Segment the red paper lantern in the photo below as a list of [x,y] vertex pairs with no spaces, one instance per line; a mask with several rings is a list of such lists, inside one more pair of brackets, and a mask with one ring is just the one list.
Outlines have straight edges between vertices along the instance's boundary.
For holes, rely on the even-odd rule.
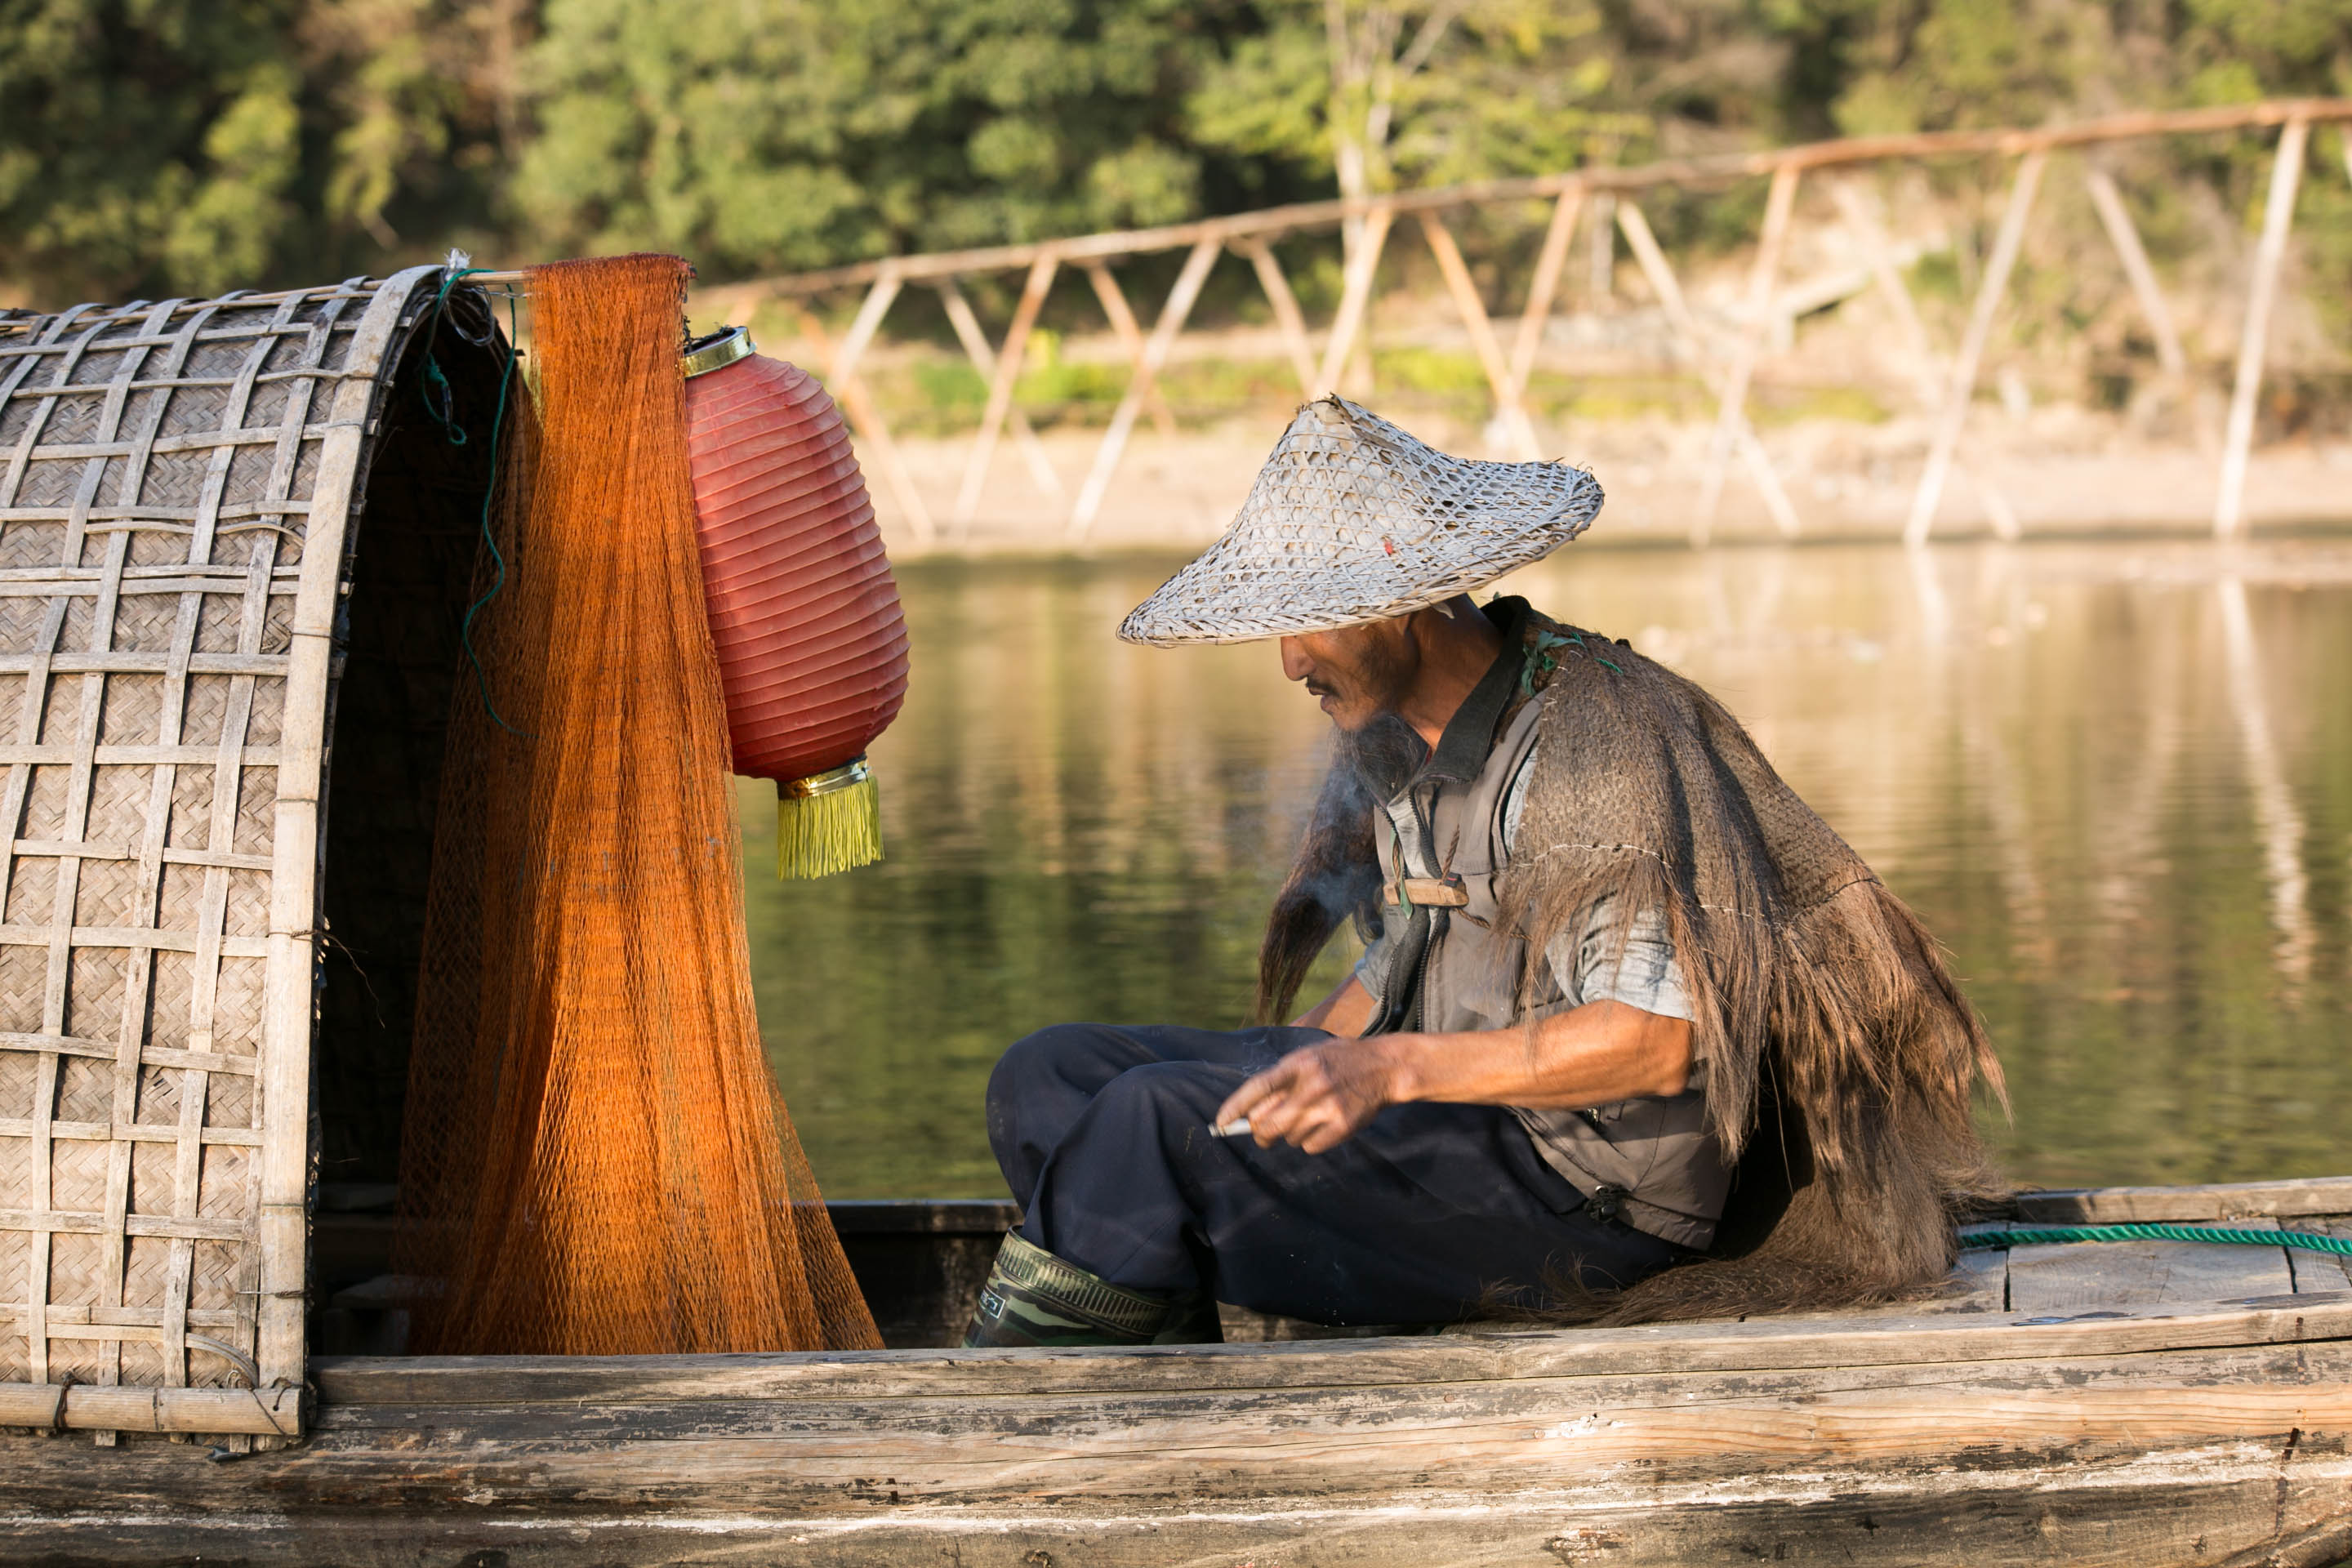
[[898,713],[907,687],[908,639],[898,597],[847,432],[835,405],[814,378],[797,367],[756,354],[747,330],[737,328],[689,344],[685,362],[688,427],[709,617],[726,696],[735,772],[778,783],[780,873],[814,878],[880,858],[878,819],[865,751]]

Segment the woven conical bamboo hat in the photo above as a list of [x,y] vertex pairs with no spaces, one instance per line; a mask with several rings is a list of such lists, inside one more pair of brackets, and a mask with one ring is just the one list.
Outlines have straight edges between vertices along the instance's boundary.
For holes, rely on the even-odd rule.
[[1326,396],[1301,408],[1261,471],[1244,506],[1225,534],[1129,615],[1118,634],[1126,641],[1154,646],[1241,642],[1348,626],[1406,613],[1471,590],[1543,557],[1584,531],[1602,506],[1602,490],[1591,475],[1563,461],[1505,463],[1458,458],[1437,450],[1342,397]]

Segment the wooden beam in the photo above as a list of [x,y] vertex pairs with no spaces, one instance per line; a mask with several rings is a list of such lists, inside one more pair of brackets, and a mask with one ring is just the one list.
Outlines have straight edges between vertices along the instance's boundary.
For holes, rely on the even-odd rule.
[[1533,429],[1515,394],[1511,374],[1472,276],[1451,233],[1435,215],[1423,213],[1419,221],[1487,379],[1494,398],[1496,416],[1504,423],[1517,458],[1530,461],[1541,456]]
[[2294,1216],[2352,1212],[2352,1175],[2263,1182],[2179,1186],[2132,1186],[2021,1192],[2014,1199],[2021,1224],[2087,1224],[2194,1221],[2251,1215]]
[[[1667,317],[1669,324],[1708,390],[1720,395],[1723,381],[1710,362],[1707,348],[1674,272],[1637,203],[1626,196],[1616,203],[1617,221],[1640,268]],[[1801,531],[1801,520],[1743,411],[1734,438],[1738,454],[1759,489],[1783,537],[1793,537]]]
[[[899,288],[899,280],[892,277],[877,280],[839,351],[828,347],[829,336],[814,311],[803,301],[797,310],[801,332],[828,366],[824,378],[828,389],[847,412],[855,432],[879,469],[884,483],[912,530],[917,545],[929,546],[936,542],[935,524],[884,419],[855,366]],[[847,353],[854,340],[857,353]]]
[[1082,542],[1090,531],[1140,409],[1223,246],[1221,239],[1204,238],[1194,246],[1164,304],[1126,392],[1097,449],[1096,459],[1074,508],[1067,531],[1071,542]]
[[2045,151],[2029,152],[2020,162],[1987,270],[1980,283],[1960,349],[1952,364],[1941,412],[1904,533],[1905,543],[1916,546],[1926,542],[1948,476],[1993,321],[2021,246],[2023,233],[2046,159]]
[[1050,250],[1040,255],[1032,265],[996,364],[996,372],[952,514],[959,539],[968,538],[1003,424],[1012,405],[1015,384],[1024,363],[1027,345],[1059,264],[1059,257]]
[[530,1487],[531,1504],[554,1514],[582,1490],[657,1486],[691,1497],[672,1468],[690,1467],[707,1501],[735,1494],[772,1508],[789,1499],[809,1512],[864,1512],[852,1489],[893,1476],[906,1503],[1017,1504],[1054,1494],[1110,1500],[1359,1496],[1452,1487],[1495,1491],[1625,1473],[1625,1467],[1680,1467],[1686,1477],[1781,1462],[1842,1464],[1938,1462],[2094,1442],[2138,1449],[2302,1432],[2326,1447],[2352,1430],[2352,1346],[2308,1342],[2295,1347],[2055,1360],[2046,1363],[1685,1373],[1358,1391],[1086,1393],[1040,1399],[1032,1410],[1005,1410],[999,1397],[944,1391],[920,1405],[883,1397],[747,1405],[612,1400],[343,1409],[334,1426],[344,1440],[409,1450],[404,1479],[453,1501],[470,1483],[494,1494]]
[[1710,535],[1737,431],[1745,420],[1745,405],[1755,364],[1766,342],[1780,253],[1790,221],[1801,170],[1787,164],[1774,171],[1748,287],[1749,317],[1724,380],[1716,429],[1710,447],[1693,525],[1693,543],[1703,546]]
[[[1082,264],[1115,334],[1128,355],[1130,372],[1139,360],[1144,345],[1144,336],[1123,292],[1106,262],[1091,261]],[[1146,405],[1157,431],[1163,438],[1172,438],[1177,432],[1173,416],[1156,384],[1148,393]]]
[[1701,1372],[1726,1373],[1990,1362],[2003,1363],[2322,1342],[2352,1337],[2352,1292],[2265,1303],[2164,1305],[2125,1310],[2117,1316],[2029,1324],[1970,1314],[1806,1318],[1545,1331],[1504,1325],[1492,1331],[1403,1338],[1127,1349],[753,1353],[626,1357],[313,1357],[311,1377],[326,1405],[470,1405],[643,1403],[693,1399],[856,1399],[1022,1396],[1110,1392],[1368,1388]]
[[2177,329],[2147,256],[2115,181],[2105,170],[2094,166],[2085,172],[2085,185],[2094,205],[2124,268],[2153,335],[2159,362],[2166,375],[2185,381],[2189,368]]
[[1509,366],[1514,397],[1523,399],[1574,236],[1586,192],[1581,183],[1564,188],[1556,200],[1532,276],[1528,298],[1516,336]]
[[1302,312],[1277,259],[1265,241],[1253,238],[1236,242],[1234,247],[1251,262],[1275,316],[1298,380],[1302,397],[1310,400],[1318,394],[1317,365]]
[[2311,121],[2299,116],[2286,121],[2274,156],[2263,228],[2254,264],[2224,440],[2221,469],[2212,530],[2217,539],[2233,539],[2243,528],[2242,498],[2266,353],[2269,323],[2302,172]]
[[1362,241],[1350,259],[1343,283],[1343,291],[1318,377],[1318,393],[1337,388],[1367,312],[1377,269],[1393,216],[1393,209],[1383,204],[1367,214]]
[[[953,330],[985,385],[993,384],[999,363],[997,355],[955,279],[940,279],[935,285]],[[1008,409],[1008,422],[1027,463],[1034,482],[1049,498],[1057,502],[1065,499],[1066,489],[1024,412],[1014,405]]]
[[1612,220],[1617,194],[1604,189],[1593,196],[1587,279],[1588,300],[1596,312],[1612,299],[1613,290],[1615,230]]
[[[1565,1480],[1521,1459],[1490,1482],[1482,1463],[1498,1435],[1466,1424],[1453,1447],[1426,1428],[1390,1458],[1401,1468],[1370,1487],[1363,1469],[1387,1434],[1342,1447],[1304,1424],[1294,1431],[1287,1473],[1278,1465],[1225,1478],[1217,1456],[1181,1454],[1177,1429],[1166,1458],[1116,1489],[1058,1480],[1050,1432],[943,1410],[969,1447],[945,1498],[930,1466],[900,1463],[840,1482],[797,1476],[789,1439],[714,1426],[705,1440],[643,1440],[634,1413],[617,1412],[611,1450],[551,1445],[537,1481],[489,1427],[418,1426],[404,1453],[383,1430],[330,1434],[289,1455],[215,1467],[160,1443],[119,1461],[37,1438],[0,1437],[11,1485],[0,1504],[0,1556],[54,1561],[62,1528],[79,1564],[235,1562],[255,1568],[402,1568],[419,1563],[501,1562],[514,1568],[655,1568],[681,1562],[797,1563],[835,1568],[941,1562],[1129,1568],[1164,1563],[1348,1563],[1365,1568],[1462,1563],[1659,1568],[1780,1558],[1876,1568],[1943,1562],[1979,1568],[2319,1568],[2352,1548],[2343,1500],[2352,1471],[2336,1442],[2315,1435],[2153,1448],[2035,1435],[1948,1463],[1658,1465],[1644,1459]],[[1041,1461],[1025,1491],[999,1482],[985,1503],[961,1492],[964,1476],[1033,1443]],[[1517,1440],[1521,1456],[1549,1442],[1575,1468],[1573,1429],[1554,1438],[1538,1425]],[[1328,1456],[1351,1472],[1346,1488],[1316,1484]],[[1843,1405],[1829,1419],[1871,1425],[1873,1413]],[[456,1457],[478,1441],[483,1464]]]

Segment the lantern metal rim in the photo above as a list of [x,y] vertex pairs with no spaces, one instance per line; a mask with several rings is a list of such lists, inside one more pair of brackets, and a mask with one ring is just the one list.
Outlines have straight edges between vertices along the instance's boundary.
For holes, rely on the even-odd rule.
[[866,756],[862,755],[845,764],[803,778],[781,782],[778,786],[780,796],[795,799],[811,798],[854,787],[867,781],[872,775]]
[[689,379],[718,370],[756,353],[748,326],[740,326],[724,330],[690,342],[682,357],[683,376]]

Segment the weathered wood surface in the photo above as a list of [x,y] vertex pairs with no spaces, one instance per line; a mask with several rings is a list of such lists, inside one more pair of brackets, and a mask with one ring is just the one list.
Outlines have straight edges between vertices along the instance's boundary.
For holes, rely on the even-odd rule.
[[[1405,1338],[1105,1350],[601,1358],[327,1358],[311,1363],[318,1412],[300,1447],[239,1457],[146,1436],[98,1450],[76,1436],[0,1435],[0,1562],[337,1563],[1001,1563],[1007,1568],[1160,1563],[1663,1563],[1782,1559],[1887,1563],[2327,1564],[2352,1549],[2352,1279],[2332,1256],[2280,1248],[2108,1244],[1971,1252],[1942,1297],[1888,1312],[1575,1331],[1475,1331]],[[1009,1215],[1000,1205],[874,1205],[840,1215],[851,1240],[982,1246]],[[2338,1232],[2347,1206],[2313,1212],[2327,1184],[2275,1184],[2192,1194],[2201,1219],[2296,1207],[2294,1227]],[[2256,1286],[2273,1287],[2249,1300],[2179,1299]],[[2053,1199],[2113,1209],[2109,1193]]]
[[[2297,1294],[2330,1293],[2352,1289],[2352,1257],[2289,1247],[2287,1256]],[[2310,1216],[2295,1220],[2287,1229],[2352,1238],[2352,1213]]]
[[[2029,1245],[2010,1249],[2007,1303],[2014,1311],[2041,1313],[2294,1293],[2294,1277],[2284,1248],[2228,1244],[2203,1245],[2168,1241]],[[2232,1228],[2278,1229],[2277,1219],[2263,1216],[2233,1222]]]
[[2352,1292],[2232,1303],[2188,1304],[2024,1321],[2014,1315],[1962,1314],[1664,1325],[1552,1332],[1509,1331],[1379,1340],[1074,1350],[919,1351],[635,1357],[322,1358],[312,1362],[312,1381],[325,1405],[462,1405],[939,1395],[1045,1397],[1068,1394],[1337,1389],[1393,1385],[1412,1388],[1520,1379],[2044,1361],[2352,1339]]
[[2284,1217],[2352,1213],[2352,1175],[2269,1182],[2180,1186],[2119,1187],[2020,1193],[2015,1199],[2018,1221],[2026,1225],[2058,1225],[2194,1221],[2259,1215]]
[[[2267,1445],[2235,1445],[2185,1461],[2056,1464],[1990,1474],[1958,1472],[1832,1493],[1792,1484],[1785,1497],[1706,1485],[1645,1489],[1644,1502],[1628,1502],[1622,1485],[1601,1494],[1559,1489],[1507,1500],[1362,1509],[1307,1507],[1108,1518],[1075,1528],[1050,1519],[972,1518],[919,1509],[898,1510],[866,1521],[759,1525],[748,1520],[697,1521],[620,1512],[558,1520],[490,1516],[477,1510],[404,1517],[393,1531],[378,1517],[349,1514],[289,1527],[276,1515],[177,1520],[169,1526],[170,1561],[404,1568],[419,1563],[525,1568],[529,1564],[796,1563],[820,1568],[934,1563],[975,1568],[1247,1568],[1253,1564],[1599,1564],[1668,1568],[1696,1563],[1830,1560],[1858,1564],[1969,1563],[1974,1568],[2062,1563],[2088,1568],[2158,1568],[2189,1561],[2203,1568],[2319,1568],[2352,1552],[2352,1531],[2331,1507],[2347,1482],[2340,1466],[2283,1461]],[[157,1561],[158,1529],[104,1515],[70,1515],[43,1531],[0,1535],[52,1565]]]
[[1179,1560],[1412,1563],[1481,1561],[1658,1563],[1833,1555],[1853,1562],[2206,1563],[2260,1551],[2296,1563],[2295,1537],[2325,1542],[2352,1506],[2352,1342],[1954,1366],[1916,1363],[1835,1370],[1503,1379],[1426,1386],[796,1399],[606,1401],[329,1407],[303,1448],[210,1466],[194,1450],[142,1443],[100,1456],[60,1441],[6,1439],[0,1541],[95,1562],[220,1552],[251,1562],[479,1562],[488,1550],[517,1562],[747,1561],[769,1552],[798,1562],[1161,1563]]

